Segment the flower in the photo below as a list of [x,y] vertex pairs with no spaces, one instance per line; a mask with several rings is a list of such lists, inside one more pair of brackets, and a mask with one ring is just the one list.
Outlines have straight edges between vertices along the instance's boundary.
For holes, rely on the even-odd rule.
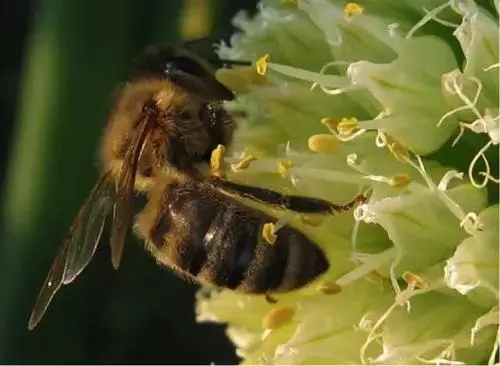
[[293,224],[317,242],[331,261],[328,272],[302,290],[276,295],[277,303],[271,305],[261,297],[217,289],[202,289],[197,296],[197,320],[228,323],[227,332],[244,364],[409,364],[430,363],[451,364],[493,362],[498,348],[498,242],[498,145],[500,141],[498,37],[498,2],[488,8],[470,0],[370,1],[345,3],[334,0],[262,1],[254,19],[241,12],[233,21],[241,31],[233,36],[229,45],[220,43],[218,51],[223,59],[255,60],[254,68],[221,69],[216,73],[220,81],[239,93],[237,100],[227,104],[228,110],[245,112],[226,160],[230,179],[343,203],[362,191],[368,199],[353,210],[312,223],[288,213],[271,211],[280,221]]

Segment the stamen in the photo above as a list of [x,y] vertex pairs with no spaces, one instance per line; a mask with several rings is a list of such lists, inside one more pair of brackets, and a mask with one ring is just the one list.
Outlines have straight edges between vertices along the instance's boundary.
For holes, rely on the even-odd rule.
[[475,342],[475,337],[478,332],[484,328],[489,325],[498,325],[500,318],[499,309],[497,305],[487,313],[477,319],[474,326],[471,330],[470,343],[472,347]]
[[365,342],[361,347],[359,352],[360,358],[362,364],[368,364],[369,360],[366,356],[366,352],[369,345],[373,342],[381,338],[382,338],[382,332],[376,333],[376,332],[390,315],[398,306],[398,305],[395,301],[377,321],[374,326],[370,329],[369,333]]
[[326,126],[330,132],[335,133],[336,133],[337,129],[338,122],[334,121],[332,118],[328,117],[325,117],[320,120],[322,124]]
[[488,365],[496,365],[499,363],[495,363],[496,357],[497,359],[497,354],[500,347],[500,332],[497,332],[497,335],[495,340],[495,344],[493,348],[488,361]]
[[354,16],[358,16],[362,14],[364,10],[364,8],[360,5],[354,2],[350,2],[345,5],[343,10],[344,18],[346,21],[350,21]]
[[231,167],[233,171],[241,170],[243,169],[247,169],[253,161],[257,160],[256,157],[250,154],[245,154],[241,160],[235,163],[231,164]]
[[419,276],[409,271],[405,271],[402,276],[402,277],[408,285],[415,289],[423,289],[428,287],[428,283],[425,281]]
[[457,146],[456,145],[459,141],[463,135],[464,131],[465,133],[465,129],[464,127],[465,123],[459,122],[459,126],[460,130],[458,134],[454,140],[453,141],[451,145],[453,147]]
[[277,307],[270,310],[265,316],[262,321],[261,325],[263,329],[275,329],[280,327],[288,323],[292,320],[295,315],[296,311],[295,309],[289,306],[284,306],[282,307]]
[[[351,233],[351,243],[352,253],[356,253],[357,251],[357,237],[359,232],[359,228],[361,223],[361,221],[355,219],[355,220],[352,232]],[[354,214],[355,216],[355,211]]]
[[416,360],[424,364],[439,365],[465,365],[465,362],[455,361],[456,355],[455,346],[453,340],[446,341],[449,343],[436,357],[431,359],[417,355],[415,357]]
[[375,140],[375,143],[377,147],[382,148],[387,146],[388,140],[386,135],[385,132],[378,128],[377,133]]
[[481,175],[488,179],[489,180],[495,183],[500,184],[500,178],[496,178],[490,175],[489,173],[485,172],[480,172],[479,175]]
[[359,157],[356,153],[351,153],[347,155],[346,160],[346,164],[353,169],[360,173],[365,174],[367,173],[365,171],[361,169],[359,161],[360,160]]
[[354,117],[348,118],[344,117],[337,125],[337,130],[340,135],[345,136],[350,136],[357,128],[357,124],[358,120]]
[[[465,222],[466,214],[459,205],[448,196],[445,191],[439,190],[426,171],[422,160],[419,155],[415,155],[415,157],[418,163],[419,164],[415,164],[412,160],[408,159],[406,162],[411,166],[418,171],[430,189],[436,193],[438,198],[439,198],[452,214],[460,220]],[[472,229],[468,225],[464,227],[465,231],[472,235],[474,231],[468,231]]]
[[[311,85],[310,90],[314,90],[315,86],[319,86],[321,90],[326,94],[331,95],[338,95],[348,91],[356,90],[362,88],[358,85],[353,85],[349,83],[346,77],[342,77],[333,75],[327,75],[325,74],[328,69],[333,66],[342,65],[347,66],[351,63],[343,61],[333,61],[327,63],[323,65],[319,72],[320,78],[321,76],[321,81],[316,81]],[[340,45],[342,41],[340,35],[338,35],[339,38],[338,45]],[[328,43],[332,44],[331,39]]]
[[211,155],[210,165],[212,174],[218,177],[222,177],[223,175],[223,168],[224,160],[225,148],[224,146],[219,144],[216,149],[214,149]]
[[468,212],[461,221],[459,225],[460,227],[464,228],[465,231],[471,235],[474,235],[475,232],[478,231],[484,230],[484,225],[480,219],[478,215],[473,212]]
[[406,173],[401,173],[403,174],[398,174],[394,176],[390,179],[390,185],[396,188],[405,188],[411,183],[411,179],[410,175]]
[[262,236],[267,243],[272,245],[273,244],[274,244],[277,238],[276,231],[277,231],[275,227],[274,223],[270,222],[264,224],[262,230]]
[[442,191],[446,191],[451,180],[454,179],[458,179],[462,180],[464,174],[455,170],[451,170],[446,172],[444,176],[442,178],[437,187],[438,190]]
[[264,76],[267,74],[268,66],[269,54],[266,54],[258,59],[256,62],[256,69],[258,74]]
[[316,287],[317,291],[323,293],[321,294],[329,295],[341,293],[342,287],[337,284],[336,282],[328,280],[325,280]]
[[[491,177],[490,172],[491,171],[489,163],[484,153],[490,146],[494,144],[494,140],[491,140],[487,143],[486,143],[474,157],[469,165],[468,174],[470,180],[472,185],[477,188],[482,188],[486,186],[489,180],[489,177]],[[480,173],[484,178],[482,182],[480,183],[477,182],[473,175],[473,171],[475,166],[479,159],[482,158],[485,165],[486,171]]]
[[[459,24],[453,23],[440,18],[436,14],[432,19],[438,23],[448,27],[454,28],[458,28],[459,26]],[[429,14],[431,12],[424,7],[423,8],[424,12],[427,14]]]
[[407,34],[405,38],[407,39],[411,38],[416,31],[424,25],[431,20],[438,14],[447,7],[450,6],[450,1],[447,2],[427,12],[427,14],[413,27],[410,30]]
[[314,135],[309,138],[308,142],[308,146],[310,150],[317,153],[330,154],[336,154],[341,150],[341,146],[338,140],[335,135],[327,134],[317,134],[319,135]]
[[497,64],[493,64],[483,69],[485,71],[489,71],[495,68],[500,68],[500,63],[495,63]]
[[394,38],[398,36],[397,30],[400,26],[400,24],[398,23],[392,23],[387,26],[387,30],[390,36]]
[[369,332],[373,327],[373,320],[371,319],[369,319],[375,315],[371,312],[367,312],[369,313],[364,314],[360,320],[357,327],[362,330]]
[[449,93],[454,95],[458,95],[460,99],[464,102],[464,105],[453,109],[442,116],[438,122],[437,126],[439,127],[443,122],[446,118],[459,112],[465,110],[469,110],[473,112],[479,120],[483,118],[478,110],[477,111],[476,105],[480,97],[483,88],[482,84],[480,80],[474,77],[468,77],[468,79],[475,83],[477,87],[476,92],[472,101],[462,92],[463,85],[459,85],[457,81],[460,76],[463,76],[458,69],[443,76],[443,86]]
[[283,178],[284,178],[288,177],[290,169],[293,165],[292,161],[290,160],[283,160],[285,161],[280,161],[278,164],[278,171]]
[[342,276],[335,281],[336,284],[341,287],[345,287],[349,284],[354,282],[368,275],[372,272],[384,266],[392,260],[393,260],[395,253],[395,248],[391,248],[376,254],[369,254],[365,255],[361,254],[354,254],[363,259],[363,264],[360,265]]
[[361,222],[362,221],[366,223],[376,223],[377,216],[372,208],[372,204],[362,204],[358,206],[357,206],[353,213],[354,219]]
[[408,149],[399,143],[397,142],[393,142],[388,145],[388,148],[392,155],[398,160],[402,162],[406,162],[409,158],[409,154]]

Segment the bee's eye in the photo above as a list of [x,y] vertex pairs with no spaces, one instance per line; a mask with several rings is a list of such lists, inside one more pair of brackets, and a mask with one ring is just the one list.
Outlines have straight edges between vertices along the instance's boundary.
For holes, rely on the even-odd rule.
[[215,122],[217,118],[217,109],[213,104],[209,103],[204,103],[200,108],[198,112],[198,116],[200,120],[211,125],[213,125]]

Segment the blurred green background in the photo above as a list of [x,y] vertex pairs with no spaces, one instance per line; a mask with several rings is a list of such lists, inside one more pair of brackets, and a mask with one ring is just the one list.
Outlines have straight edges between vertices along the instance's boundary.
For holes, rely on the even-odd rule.
[[110,95],[126,78],[133,60],[147,44],[162,42],[178,43],[185,39],[197,38],[212,34],[228,37],[232,31],[230,20],[239,9],[255,10],[255,0],[78,0],[12,1],[0,0],[0,36],[2,47],[0,63],[0,113],[2,128],[2,221],[0,243],[0,363],[33,364],[95,364],[140,363],[181,364],[236,363],[237,359],[221,327],[207,324],[196,324],[194,318],[194,293],[196,289],[155,264],[154,260],[142,248],[142,243],[130,235],[120,271],[113,271],[110,264],[108,245],[101,245],[87,270],[70,286],[61,289],[39,326],[31,333],[26,328],[31,308],[53,258],[70,223],[98,176],[97,147],[110,102]]

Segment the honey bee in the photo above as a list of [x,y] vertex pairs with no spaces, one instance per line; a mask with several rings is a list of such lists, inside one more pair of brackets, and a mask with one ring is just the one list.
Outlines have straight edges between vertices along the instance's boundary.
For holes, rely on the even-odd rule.
[[[220,144],[229,144],[234,128],[234,121],[222,106],[222,101],[234,99],[233,93],[215,79],[215,68],[208,62],[186,49],[168,45],[149,47],[138,61],[130,80],[122,86],[116,95],[103,136],[100,151],[102,174],[76,216],[58,253],[52,264],[35,304],[29,322],[29,329],[34,328],[41,319],[53,297],[62,285],[71,283],[89,263],[99,243],[106,218],[113,212],[110,238],[111,258],[114,269],[119,267],[126,233],[131,225],[134,192],[145,192],[152,188],[157,173],[163,166],[167,165],[193,176],[198,174],[198,164],[208,163],[212,151]],[[217,65],[249,64],[245,62],[217,60]]]
[[[115,269],[119,267],[126,235],[132,224],[134,193],[146,193],[149,201],[134,221],[136,232],[145,239],[147,249],[160,263],[197,282],[253,294],[267,294],[291,291],[308,284],[328,269],[328,260],[320,247],[300,231],[286,224],[279,228],[276,239],[271,244],[262,234],[266,225],[277,221],[266,213],[247,204],[245,200],[295,212],[327,215],[350,208],[359,201],[359,197],[344,205],[336,205],[324,200],[307,197],[286,195],[270,190],[233,182],[217,174],[207,174],[205,169],[213,160],[213,152],[230,143],[234,129],[234,121],[222,106],[222,101],[233,99],[233,93],[216,80],[211,64],[181,48],[163,46],[148,50],[138,64],[137,71],[118,93],[106,126],[101,146],[102,174],[74,220],[62,245],[52,264],[32,311],[28,326],[31,330],[38,324],[55,294],[61,286],[71,283],[88,265],[99,243],[106,218],[113,212],[110,238],[111,262]],[[248,64],[239,62],[220,60],[224,64]],[[221,170],[217,166],[212,172]]]

